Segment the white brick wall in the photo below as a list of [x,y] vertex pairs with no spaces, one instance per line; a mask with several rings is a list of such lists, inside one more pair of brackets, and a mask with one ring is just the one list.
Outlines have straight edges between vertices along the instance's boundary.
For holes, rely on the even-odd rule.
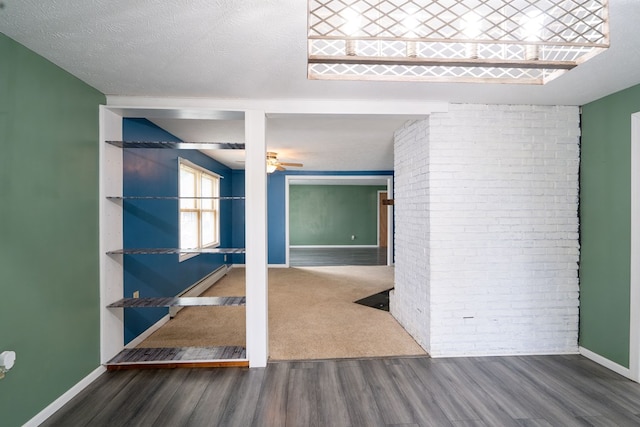
[[[431,115],[428,122],[414,123],[397,132],[395,148],[396,284],[392,313],[432,356],[523,354],[576,352],[578,325],[578,210],[579,120],[577,107],[530,106],[451,105],[449,112]],[[427,159],[428,165],[421,165],[419,174],[403,164],[407,156]],[[408,255],[416,248],[419,254]]]
[[394,150],[394,200],[403,200],[402,204],[396,204],[394,208],[395,224],[401,223],[402,227],[395,227],[395,282],[402,282],[405,286],[396,287],[390,299],[390,308],[394,315],[419,344],[429,352],[430,312],[429,273],[428,266],[430,237],[428,184],[429,186],[429,157],[428,144],[429,122],[425,120],[418,122],[409,122],[395,133]]

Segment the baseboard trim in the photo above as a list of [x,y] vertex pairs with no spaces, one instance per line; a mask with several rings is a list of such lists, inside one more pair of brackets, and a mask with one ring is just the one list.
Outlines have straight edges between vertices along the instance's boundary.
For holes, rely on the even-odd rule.
[[124,348],[132,348],[136,347],[151,335],[159,329],[170,320],[171,316],[168,314],[163,317],[157,322],[128,343],[126,344]]
[[516,352],[494,353],[490,352],[484,353],[472,353],[474,354],[458,353],[453,354],[439,353],[441,354],[429,352],[430,357],[435,359],[438,358],[455,358],[478,357],[502,357],[525,356],[548,356],[571,355],[575,355],[580,354],[576,351],[568,350],[567,351],[547,352],[546,351],[540,352]]
[[583,347],[579,347],[579,353],[585,357],[615,372],[627,378],[632,379],[630,369],[616,363],[594,352]]
[[268,268],[287,268],[290,266],[287,264],[268,264]]
[[97,368],[59,397],[35,416],[24,424],[23,427],[37,427],[45,421],[94,381],[107,370],[103,365]]

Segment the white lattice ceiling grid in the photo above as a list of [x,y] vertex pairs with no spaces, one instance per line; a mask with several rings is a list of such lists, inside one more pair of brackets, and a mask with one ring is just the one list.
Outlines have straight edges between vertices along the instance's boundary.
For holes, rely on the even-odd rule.
[[601,52],[609,46],[607,0],[309,0],[308,31],[308,75],[309,79],[456,81],[543,84]]

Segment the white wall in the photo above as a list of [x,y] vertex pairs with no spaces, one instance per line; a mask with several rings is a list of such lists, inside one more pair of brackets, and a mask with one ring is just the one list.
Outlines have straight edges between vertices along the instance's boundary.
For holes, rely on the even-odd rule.
[[[432,356],[491,355],[577,352],[578,316],[578,216],[579,112],[577,107],[535,106],[451,105],[448,113],[435,113],[429,118],[428,131],[404,129],[396,134],[396,156],[428,150],[428,165],[420,176],[429,183],[419,185],[404,177],[412,168],[396,168],[396,297],[391,312]],[[421,253],[423,264],[400,262],[401,256],[416,249]],[[427,205],[428,212],[409,214],[404,211],[422,210]],[[402,218],[418,218],[419,225]],[[412,124],[424,128],[425,122]]]
[[395,133],[394,144],[394,199],[395,231],[394,235],[395,255],[395,288],[390,299],[390,310],[403,326],[426,351],[430,351],[430,317],[429,256],[430,236],[429,215],[430,211],[429,200],[429,147],[428,143],[429,133],[429,119],[417,122],[409,122]]

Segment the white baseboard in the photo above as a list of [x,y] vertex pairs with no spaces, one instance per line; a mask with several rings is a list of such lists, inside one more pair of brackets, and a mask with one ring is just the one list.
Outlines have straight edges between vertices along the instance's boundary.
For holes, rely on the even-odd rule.
[[[23,427],[36,427],[41,424],[83,390],[107,370],[104,366],[100,366],[93,371],[50,404],[35,416],[24,424]],[[199,295],[205,291],[227,273],[230,268],[225,265],[210,274],[181,294],[180,296],[195,296]],[[135,347],[163,325],[171,318],[168,314],[161,319],[129,343],[127,344],[126,348]]]
[[548,356],[571,355],[577,355],[578,351],[566,350],[568,351],[547,352],[549,351],[537,352],[510,352],[500,353],[490,352],[468,353],[433,353],[433,351],[428,352],[430,357],[434,359],[443,358],[453,358],[482,357],[502,357],[525,356]]
[[632,379],[630,369],[616,363],[598,354],[583,347],[579,347],[579,351],[581,355],[621,375],[627,378]]
[[66,392],[45,408],[39,413],[23,425],[23,427],[37,427],[45,421],[84,389],[106,371],[105,366],[100,366],[72,387]]
[[268,268],[287,268],[290,266],[287,264],[268,264]]
[[156,331],[170,320],[170,315],[167,314],[163,317],[157,322],[139,335],[127,344],[125,346],[127,349],[136,347]]

